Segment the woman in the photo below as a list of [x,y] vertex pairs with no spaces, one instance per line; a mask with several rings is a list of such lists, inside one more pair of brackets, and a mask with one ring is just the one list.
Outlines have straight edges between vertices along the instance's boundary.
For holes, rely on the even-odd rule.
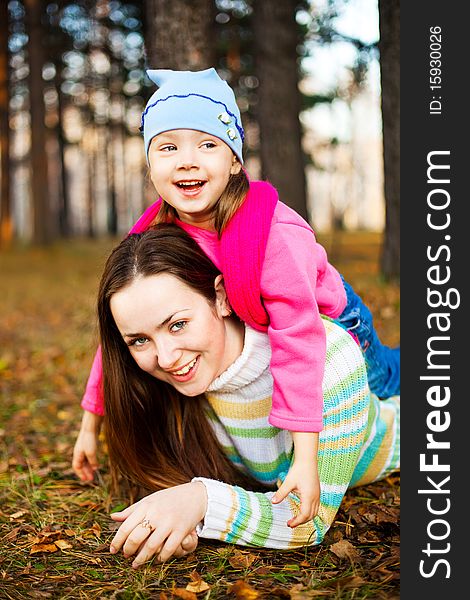
[[[220,273],[190,237],[176,226],[165,225],[125,239],[109,257],[100,283],[98,309],[103,361],[103,384],[105,400],[105,431],[112,468],[153,492],[112,518],[122,523],[111,544],[111,553],[123,549],[125,556],[135,556],[134,568],[156,555],[162,561],[194,549],[198,541],[192,532],[196,529],[199,536],[233,543],[286,549],[320,543],[332,523],[347,488],[379,479],[399,467],[399,398],[380,401],[369,393],[363,356],[352,337],[332,321],[324,319],[327,341],[327,360],[323,385],[324,400],[323,423],[318,452],[321,489],[320,508],[314,520],[292,529],[287,523],[298,513],[299,501],[293,494],[277,505],[270,500],[289,468],[293,451],[292,435],[268,424],[273,381],[269,371],[270,349],[267,335],[245,326],[231,312]],[[100,418],[87,412],[74,451],[74,468],[82,478],[91,475],[96,436]]]

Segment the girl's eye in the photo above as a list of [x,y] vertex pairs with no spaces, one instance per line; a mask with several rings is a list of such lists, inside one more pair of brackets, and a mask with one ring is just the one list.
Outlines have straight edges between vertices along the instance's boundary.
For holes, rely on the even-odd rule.
[[205,142],[201,145],[205,148],[212,148],[216,147],[216,144],[214,142],[210,141],[207,141],[209,142]]
[[148,340],[148,338],[144,337],[138,337],[140,338],[136,338],[130,341],[128,345],[131,346],[140,347],[144,345]]
[[165,152],[174,151],[176,150],[176,146],[171,144],[167,145],[166,145],[160,148],[160,150]]
[[170,326],[170,331],[173,332],[177,332],[183,330],[187,323],[186,321],[179,321],[177,322],[176,322]]

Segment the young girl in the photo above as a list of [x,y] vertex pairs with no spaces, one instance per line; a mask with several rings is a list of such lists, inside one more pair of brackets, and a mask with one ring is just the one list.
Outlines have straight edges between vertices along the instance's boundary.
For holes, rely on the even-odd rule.
[[[269,422],[275,427],[291,431],[294,444],[294,461],[273,499],[274,503],[282,501],[291,491],[301,497],[300,513],[287,524],[293,527],[312,519],[318,511],[320,492],[317,464],[318,434],[322,429],[322,387],[326,347],[324,328],[320,314],[336,319],[356,335],[364,351],[371,390],[383,398],[399,393],[399,350],[394,351],[381,345],[374,331],[370,313],[350,287],[328,262],[325,250],[316,241],[312,229],[299,215],[279,201],[275,189],[267,182],[249,182],[243,167],[242,147],[244,135],[239,111],[232,89],[211,69],[199,72],[162,70],[149,70],[148,75],[159,87],[148,102],[142,117],[145,150],[152,181],[161,198],[142,215],[130,233],[141,232],[157,222],[174,222],[191,235],[223,274],[230,304],[240,318],[258,331],[267,331],[272,349],[270,368],[273,379],[272,407]],[[84,479],[90,479],[96,466],[96,437],[103,408],[101,385],[101,355],[97,352],[82,404],[86,412],[74,453],[74,469]],[[194,364],[182,366],[181,375],[190,377]]]

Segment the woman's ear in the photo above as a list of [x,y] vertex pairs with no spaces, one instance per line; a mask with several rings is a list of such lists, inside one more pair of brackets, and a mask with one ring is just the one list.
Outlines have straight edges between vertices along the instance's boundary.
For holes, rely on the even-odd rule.
[[224,284],[223,275],[219,274],[214,281],[214,286],[216,294],[216,307],[218,312],[221,317],[226,317],[232,315],[232,310],[229,303]]
[[242,167],[242,166],[235,154],[233,154],[232,159],[232,163],[231,167],[230,174],[235,175],[239,173]]

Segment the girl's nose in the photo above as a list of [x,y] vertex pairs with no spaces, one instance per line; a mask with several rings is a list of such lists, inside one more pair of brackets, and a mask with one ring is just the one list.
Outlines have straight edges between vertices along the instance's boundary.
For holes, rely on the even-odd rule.
[[197,166],[197,162],[195,154],[192,148],[186,148],[180,150],[180,154],[178,164],[179,168],[187,170]]

